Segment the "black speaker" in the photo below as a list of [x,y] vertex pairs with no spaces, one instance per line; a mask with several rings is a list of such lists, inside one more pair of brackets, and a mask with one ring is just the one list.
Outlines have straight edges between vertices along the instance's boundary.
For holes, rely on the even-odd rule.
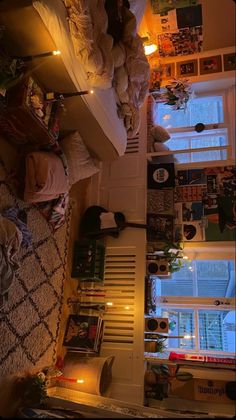
[[148,259],[146,262],[146,273],[150,275],[168,275],[169,273],[169,264],[167,260],[163,258],[160,258],[156,259]]
[[168,333],[169,329],[169,323],[168,318],[160,318],[156,317],[158,318],[145,318],[145,332],[159,332]]

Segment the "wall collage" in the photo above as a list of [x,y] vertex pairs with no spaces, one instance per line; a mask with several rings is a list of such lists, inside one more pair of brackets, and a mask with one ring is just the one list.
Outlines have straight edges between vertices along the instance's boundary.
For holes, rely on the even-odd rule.
[[[158,51],[148,58],[151,68],[150,91],[159,90],[161,85],[171,78],[176,77],[178,78],[183,77],[185,78],[235,70],[236,68],[236,57],[234,52],[222,54],[213,55],[197,58],[195,54],[200,54],[203,50],[203,42],[204,32],[202,14],[202,6],[198,0],[151,0],[151,7],[152,13],[155,17],[156,27],[155,41],[158,46]],[[186,56],[188,55],[195,55],[195,57],[190,59],[184,59],[175,63],[175,56]],[[165,62],[167,58],[170,61],[173,56],[173,62]]]
[[225,166],[200,169],[175,170],[174,163],[165,163],[161,164],[148,162],[147,171],[147,220],[148,228],[147,232],[148,252],[152,252],[163,249],[167,245],[172,243],[187,242],[216,241],[234,241],[236,230],[236,166]]

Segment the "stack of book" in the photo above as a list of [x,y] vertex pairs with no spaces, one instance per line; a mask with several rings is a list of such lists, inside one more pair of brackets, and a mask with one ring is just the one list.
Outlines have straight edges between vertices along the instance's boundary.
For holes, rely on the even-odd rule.
[[103,320],[100,315],[78,314],[73,314],[69,316],[64,337],[63,345],[69,349],[67,350],[94,355],[99,355],[100,350],[102,341],[103,331]]

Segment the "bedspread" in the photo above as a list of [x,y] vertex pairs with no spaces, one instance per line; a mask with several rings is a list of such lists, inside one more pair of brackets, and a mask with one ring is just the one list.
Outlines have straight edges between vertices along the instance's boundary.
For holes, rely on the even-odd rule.
[[139,110],[145,99],[149,87],[150,69],[148,61],[143,50],[143,44],[141,38],[137,33],[137,25],[135,16],[129,9],[123,6],[121,8],[123,27],[123,33],[122,38],[118,43],[114,43],[112,36],[107,33],[108,23],[108,17],[105,8],[105,0],[64,0],[68,13],[68,20],[72,41],[76,56],[85,69],[87,77],[91,86],[102,89],[107,89],[113,86],[116,92],[118,113],[119,117],[123,119],[127,132],[128,137],[132,137],[137,134],[140,122],[140,115]]

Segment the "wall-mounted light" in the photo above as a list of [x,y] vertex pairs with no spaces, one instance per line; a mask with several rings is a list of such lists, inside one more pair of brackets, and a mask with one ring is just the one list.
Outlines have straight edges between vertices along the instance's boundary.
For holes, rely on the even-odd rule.
[[156,44],[153,42],[152,41],[150,37],[146,36],[147,37],[142,37],[144,49],[144,52],[146,56],[151,54],[155,52],[158,48]]

